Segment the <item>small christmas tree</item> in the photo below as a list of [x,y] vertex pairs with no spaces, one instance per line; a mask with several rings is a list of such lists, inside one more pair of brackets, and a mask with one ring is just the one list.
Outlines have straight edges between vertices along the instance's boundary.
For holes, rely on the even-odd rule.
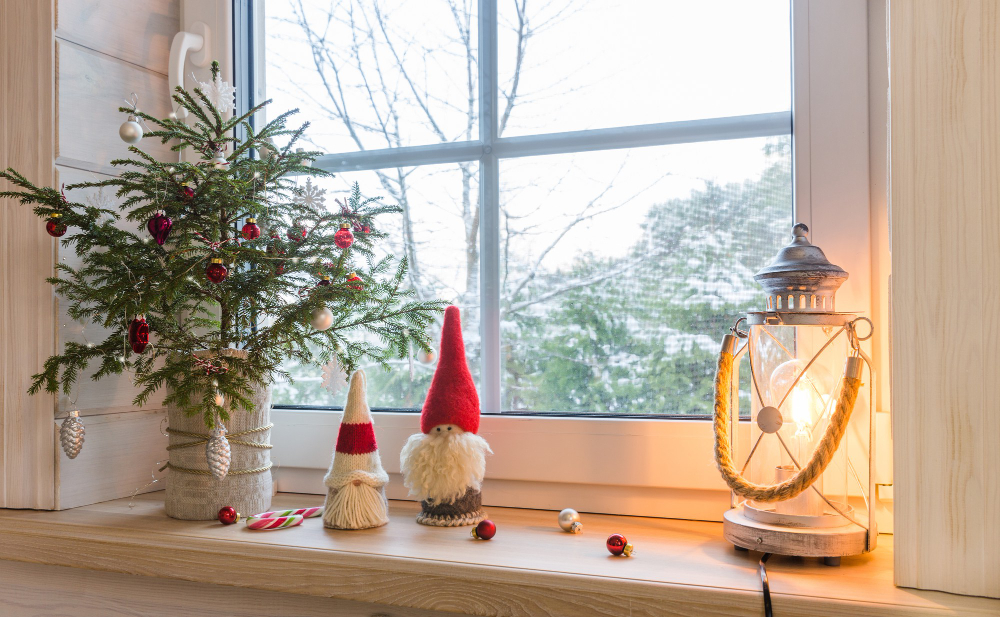
[[[250,390],[287,375],[280,367],[288,360],[322,365],[335,358],[349,374],[364,358],[387,366],[387,359],[405,356],[410,343],[429,351],[426,328],[443,303],[411,300],[412,292],[402,288],[407,263],[376,254],[377,243],[387,235],[375,228],[374,218],[399,209],[362,196],[358,185],[339,211],[330,211],[323,205],[323,193],[308,178],[332,175],[310,166],[319,153],[294,148],[309,124],[286,130],[288,111],[255,132],[250,120],[268,101],[235,118],[222,119],[233,104],[232,89],[219,79],[217,62],[212,64],[213,82],[189,92],[179,87],[172,98],[193,118],[190,125],[174,118],[158,119],[130,108],[120,108],[131,116],[120,132],[125,141],[138,142],[143,132],[137,121],[157,125],[144,136],[173,143],[173,150],[192,149],[202,157],[199,162],[160,163],[134,145],[128,149],[136,158],[111,161],[126,168],[116,179],[72,185],[64,188],[115,187],[122,202],[118,211],[70,201],[64,191],[35,186],[11,168],[0,175],[22,190],[0,193],[32,205],[51,235],[59,237],[81,257],[79,268],[57,263],[58,276],[47,279],[67,302],[71,318],[99,322],[114,332],[102,342],[89,345],[66,341],[62,354],[48,358],[29,391],[70,392],[79,375],[92,363],[100,363],[92,379],[129,371],[140,390],[133,403],[143,405],[157,389],[168,386],[166,401],[192,415],[202,413],[208,428],[238,409],[251,409]],[[122,219],[146,226],[137,233],[122,227]],[[275,138],[290,137],[284,147],[273,146]]]

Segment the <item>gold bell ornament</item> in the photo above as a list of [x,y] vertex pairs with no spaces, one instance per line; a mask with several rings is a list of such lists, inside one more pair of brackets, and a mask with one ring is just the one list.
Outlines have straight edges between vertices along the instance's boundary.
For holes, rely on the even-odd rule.
[[[860,344],[872,336],[872,321],[854,314],[835,311],[835,293],[849,273],[828,261],[822,250],[807,240],[808,228],[800,223],[793,228],[793,240],[755,278],[768,294],[766,309],[740,318],[723,341],[715,384],[714,423],[716,464],[732,492],[731,509],[724,514],[723,536],[738,549],[807,557],[822,557],[828,565],[839,565],[841,557],[874,550],[877,536],[873,500],[875,484],[874,452],[873,375],[871,363]],[[739,366],[744,354],[748,358],[750,411],[748,452],[737,452],[740,434],[739,409]],[[867,370],[867,413],[854,413]]]

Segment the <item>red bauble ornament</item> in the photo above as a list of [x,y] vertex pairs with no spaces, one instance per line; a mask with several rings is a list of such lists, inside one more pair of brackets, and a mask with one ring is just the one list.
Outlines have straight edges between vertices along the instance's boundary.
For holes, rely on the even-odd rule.
[[217,258],[212,258],[210,263],[206,269],[206,276],[212,283],[221,283],[228,275],[228,270],[221,258],[215,257]]
[[357,283],[355,284],[349,284],[348,287],[352,289],[359,290],[363,289],[362,280],[357,274],[352,272],[347,279],[348,283]]
[[371,229],[370,226],[366,225],[363,225],[362,230],[364,234],[368,234],[371,233]]
[[291,241],[298,242],[305,238],[307,235],[307,231],[304,227],[300,227],[296,226],[287,232],[287,236]]
[[231,525],[237,523],[240,518],[240,514],[233,507],[225,506],[219,510],[218,519],[223,525]]
[[186,184],[184,184],[181,189],[182,197],[186,200],[192,199],[195,193],[194,189],[190,186]]
[[66,233],[67,227],[60,219],[62,215],[57,213],[51,215],[45,226],[46,232],[53,237],[61,237]]
[[618,556],[622,555],[626,557],[630,556],[632,553],[634,548],[632,544],[628,543],[627,538],[621,534],[611,534],[606,541],[606,545],[609,552],[613,555]]
[[249,240],[254,240],[260,237],[261,233],[261,229],[256,223],[255,218],[250,217],[242,228],[241,232],[244,239]]
[[166,240],[172,227],[172,219],[166,216],[163,211],[158,211],[147,221],[147,228],[150,233],[158,245],[162,246]]
[[496,525],[490,520],[487,519],[480,522],[472,531],[472,537],[483,540],[490,540],[495,536],[496,530]]
[[354,237],[350,229],[350,225],[344,222],[334,236],[334,242],[340,249],[347,249],[354,243]]
[[320,280],[317,284],[317,286],[328,286],[331,284],[330,277],[327,275],[322,275]]
[[139,315],[130,322],[128,329],[128,341],[130,346],[134,353],[141,354],[148,344],[149,328],[148,324],[145,319],[144,315]]

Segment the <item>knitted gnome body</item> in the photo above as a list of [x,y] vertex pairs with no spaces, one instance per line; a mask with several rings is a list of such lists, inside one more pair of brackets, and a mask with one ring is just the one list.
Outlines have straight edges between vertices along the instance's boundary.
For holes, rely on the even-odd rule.
[[474,525],[485,519],[487,514],[482,510],[481,487],[485,472],[485,455],[491,451],[486,441],[478,435],[480,412],[478,395],[466,361],[458,307],[451,306],[446,309],[442,331],[439,361],[421,412],[421,433],[410,436],[401,453],[401,468],[405,484],[412,495],[421,500],[421,511],[417,516],[417,523],[434,526]]
[[388,523],[388,508],[385,487],[389,479],[381,464],[376,442],[372,419],[366,398],[366,377],[364,371],[358,370],[352,376],[346,405],[331,466],[324,480],[328,490],[323,516],[325,527],[336,529],[364,529],[382,526]]

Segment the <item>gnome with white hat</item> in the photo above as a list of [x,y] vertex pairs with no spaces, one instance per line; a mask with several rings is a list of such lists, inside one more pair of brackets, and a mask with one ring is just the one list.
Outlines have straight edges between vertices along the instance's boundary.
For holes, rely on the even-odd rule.
[[401,468],[406,486],[412,495],[421,500],[422,511],[417,515],[417,523],[446,527],[477,524],[487,517],[482,509],[481,489],[485,471],[485,455],[492,452],[484,439],[477,435],[480,419],[480,411],[478,395],[467,364],[462,336],[459,309],[450,305],[445,311],[439,359],[421,414],[421,433],[410,436],[401,453]]
[[366,377],[364,371],[358,370],[352,375],[346,404],[331,466],[325,478],[328,493],[324,509],[323,518],[325,527],[336,529],[364,529],[382,526],[389,522],[385,487],[389,479],[381,464],[370,411],[366,398]]

